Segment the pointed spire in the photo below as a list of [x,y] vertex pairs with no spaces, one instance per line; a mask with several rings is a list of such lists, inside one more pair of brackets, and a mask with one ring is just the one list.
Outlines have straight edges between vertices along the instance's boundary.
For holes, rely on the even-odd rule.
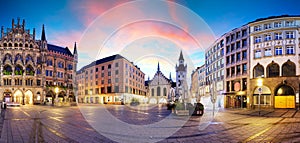
[[44,27],[44,23],[43,25],[42,30],[41,40],[44,41],[46,41],[45,31]]
[[25,30],[25,19],[23,19],[22,24],[22,29]]
[[158,61],[158,64],[157,71],[160,71],[160,66]]
[[77,54],[77,45],[75,41],[74,48],[73,55]]
[[181,49],[180,54],[179,60],[184,60],[182,52],[182,51]]
[[171,73],[170,71],[169,80],[172,81]]

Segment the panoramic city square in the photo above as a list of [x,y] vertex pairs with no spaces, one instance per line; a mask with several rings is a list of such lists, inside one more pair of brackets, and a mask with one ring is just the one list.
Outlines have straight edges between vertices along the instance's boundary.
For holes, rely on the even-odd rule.
[[284,1],[280,0],[253,1],[179,0],[64,0],[59,1],[47,0],[42,2],[35,0],[22,1],[12,0],[3,0],[0,7],[0,141],[4,143],[57,143],[62,142],[71,143],[102,142],[131,143],[178,142],[182,143],[219,142],[300,142],[300,25],[299,0]]

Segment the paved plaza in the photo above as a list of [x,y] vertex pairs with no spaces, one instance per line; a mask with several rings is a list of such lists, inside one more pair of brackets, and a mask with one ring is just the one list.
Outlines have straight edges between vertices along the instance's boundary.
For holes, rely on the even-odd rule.
[[158,106],[142,106],[134,107],[119,105],[83,105],[71,107],[31,106],[26,105],[19,107],[11,107],[1,112],[2,120],[0,121],[1,133],[0,141],[9,143],[28,142],[165,142],[223,142],[300,142],[300,114],[297,110],[291,109],[262,110],[259,116],[259,112],[255,110],[239,109],[221,109],[214,111],[214,118],[211,109],[207,109],[202,117],[194,117],[176,116],[164,107]]

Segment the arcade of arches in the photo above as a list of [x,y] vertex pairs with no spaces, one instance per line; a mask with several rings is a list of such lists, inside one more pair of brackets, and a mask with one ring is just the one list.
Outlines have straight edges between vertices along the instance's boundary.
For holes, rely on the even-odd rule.
[[57,95],[51,90],[48,91],[45,97],[42,96],[42,89],[37,90],[33,90],[29,89],[24,91],[21,89],[15,89],[15,91],[12,87],[12,89],[7,89],[3,92],[2,96],[3,95],[1,99],[5,102],[10,102],[17,103],[25,105],[26,104],[41,104],[45,103],[46,104],[50,104],[55,103],[51,101],[57,100],[55,101],[58,102],[75,102],[75,97],[73,93],[69,93],[69,96],[66,95],[68,94],[64,91],[60,91]]

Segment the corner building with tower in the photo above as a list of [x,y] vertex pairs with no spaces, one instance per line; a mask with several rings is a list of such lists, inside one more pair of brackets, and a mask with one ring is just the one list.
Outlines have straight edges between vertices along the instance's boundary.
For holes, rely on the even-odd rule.
[[42,29],[41,39],[37,40],[34,28],[31,34],[29,29],[25,29],[25,20],[23,20],[21,24],[18,18],[16,24],[13,18],[11,28],[7,28],[5,32],[3,26],[1,27],[0,48],[0,101],[22,104],[39,104],[62,105],[75,102],[75,96],[73,88],[76,86],[74,78],[75,78],[77,62],[78,58],[77,54],[76,43],[72,54],[67,47],[65,48],[47,43],[44,25]]

